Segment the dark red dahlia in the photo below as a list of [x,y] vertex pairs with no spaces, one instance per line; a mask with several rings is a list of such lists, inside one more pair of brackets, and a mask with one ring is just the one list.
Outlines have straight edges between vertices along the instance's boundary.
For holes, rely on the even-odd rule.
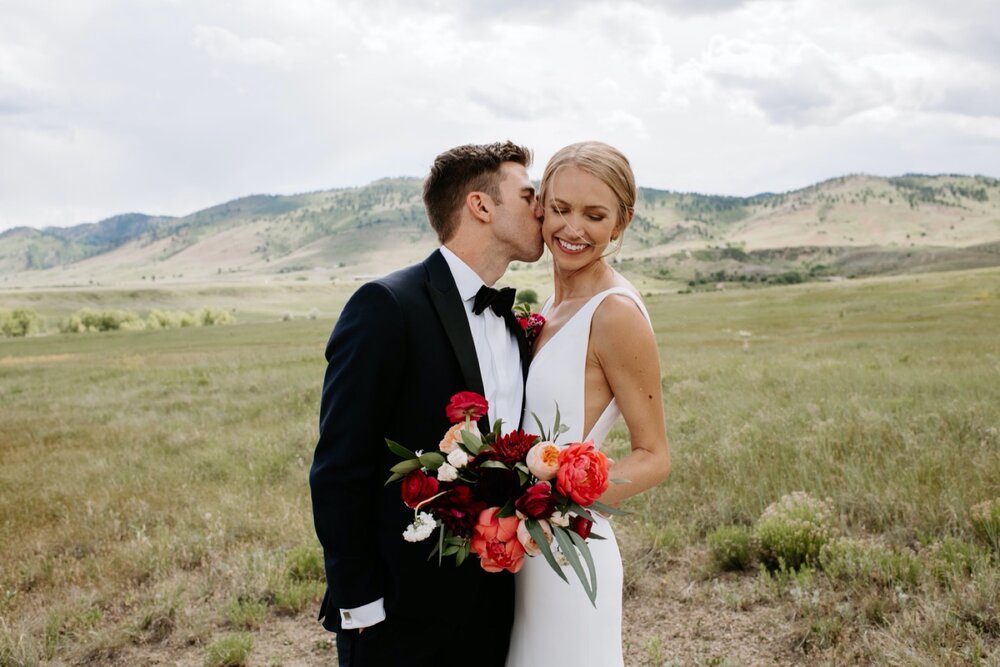
[[497,441],[491,446],[497,460],[509,465],[519,462],[523,462],[528,451],[538,441],[538,436],[524,432],[523,430],[517,430],[497,438]]
[[461,536],[471,535],[472,529],[475,525],[482,510],[487,508],[486,503],[473,497],[472,491],[469,486],[462,484],[453,485],[449,483],[443,483],[439,486],[441,491],[447,490],[448,492],[435,499],[430,505],[434,515],[438,518],[455,534]]

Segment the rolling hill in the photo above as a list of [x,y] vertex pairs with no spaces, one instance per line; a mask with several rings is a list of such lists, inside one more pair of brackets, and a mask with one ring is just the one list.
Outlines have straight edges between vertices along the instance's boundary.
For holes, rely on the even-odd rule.
[[[912,175],[890,178],[851,174],[794,191],[737,198],[642,188],[635,218],[618,261],[638,267],[642,272],[687,280],[696,274],[729,276],[823,265],[821,272],[858,274],[1000,264],[1000,180],[982,176]],[[38,230],[20,226],[0,234],[0,286],[20,286],[141,283],[147,281],[259,280],[310,272],[342,278],[376,275],[422,257],[437,244],[423,211],[418,178],[381,179],[363,187],[289,195],[252,195],[180,217],[125,214],[95,223]],[[795,253],[773,251],[796,248]]]

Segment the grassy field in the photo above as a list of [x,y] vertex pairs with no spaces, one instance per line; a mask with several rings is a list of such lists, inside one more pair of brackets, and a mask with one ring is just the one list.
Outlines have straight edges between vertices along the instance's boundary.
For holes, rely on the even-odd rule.
[[[969,508],[1000,494],[1000,270],[987,270],[648,298],[662,353],[664,395],[675,470],[666,485],[632,501],[620,529],[626,561],[626,647],[629,664],[969,664],[1000,664],[1000,557],[972,527]],[[323,575],[311,523],[307,476],[314,443],[325,340],[351,286],[295,285],[133,292],[106,290],[2,293],[2,307],[30,306],[52,320],[82,307],[194,309],[206,305],[236,310],[237,324],[231,326],[0,339],[0,664],[331,664],[331,644],[313,620]],[[768,505],[794,490],[829,500],[835,531],[906,567],[859,568],[857,577],[816,566],[793,570],[721,567],[706,540],[721,526],[752,527]],[[614,450],[628,447],[620,428],[611,435]],[[706,624],[685,621],[711,610]]]

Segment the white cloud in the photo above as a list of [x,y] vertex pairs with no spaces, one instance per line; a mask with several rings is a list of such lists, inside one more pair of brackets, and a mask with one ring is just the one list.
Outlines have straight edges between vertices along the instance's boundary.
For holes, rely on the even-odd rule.
[[289,49],[282,45],[266,39],[253,37],[249,38],[240,37],[225,28],[213,26],[195,25],[193,32],[192,44],[197,47],[203,49],[212,57],[219,60],[254,65],[277,65],[284,66],[293,64],[294,59]]
[[616,145],[632,158],[640,183],[652,186],[738,194],[789,188],[850,171],[893,173],[920,171],[981,172],[1000,177],[997,124],[1000,113],[1000,20],[991,0],[971,0],[950,7],[924,0],[846,0],[835,5],[817,0],[648,0],[539,3],[523,1],[469,3],[458,0],[254,0],[228,5],[183,0],[6,0],[0,38],[0,226],[78,223],[129,210],[178,215],[250,192],[291,192],[364,183],[385,175],[422,175],[436,153],[459,143],[510,138],[535,148],[537,176],[549,155],[566,143],[594,137]]

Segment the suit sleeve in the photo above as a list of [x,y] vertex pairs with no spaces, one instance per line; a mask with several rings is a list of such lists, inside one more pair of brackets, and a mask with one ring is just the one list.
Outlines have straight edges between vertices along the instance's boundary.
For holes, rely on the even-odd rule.
[[328,363],[323,386],[320,414],[320,434],[310,474],[310,481],[315,527],[324,552],[328,591],[323,611],[336,614],[335,610],[361,607],[383,596],[382,575],[377,556],[377,495],[389,473],[384,467],[384,414],[393,409],[404,344],[403,321],[398,303],[386,287],[377,283],[368,283],[358,290],[345,305],[328,343],[326,353]]

